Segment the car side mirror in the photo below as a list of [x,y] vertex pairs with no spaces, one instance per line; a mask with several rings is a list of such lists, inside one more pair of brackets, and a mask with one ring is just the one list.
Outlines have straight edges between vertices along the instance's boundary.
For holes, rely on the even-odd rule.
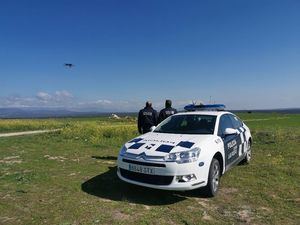
[[156,126],[153,126],[150,128],[150,132],[153,132],[156,128]]
[[232,128],[226,128],[224,132],[224,134],[225,136],[230,135],[237,134],[237,130]]

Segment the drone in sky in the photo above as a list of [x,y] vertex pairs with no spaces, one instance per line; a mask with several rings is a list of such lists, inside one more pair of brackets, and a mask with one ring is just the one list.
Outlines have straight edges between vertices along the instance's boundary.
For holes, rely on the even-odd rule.
[[75,66],[74,64],[70,63],[64,63],[64,66],[67,68],[71,68]]

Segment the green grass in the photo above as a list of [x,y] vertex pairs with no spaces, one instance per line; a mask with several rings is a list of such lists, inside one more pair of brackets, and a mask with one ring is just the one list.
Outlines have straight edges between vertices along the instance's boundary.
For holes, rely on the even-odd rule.
[[42,130],[47,129],[51,129],[62,128],[66,123],[65,121],[56,119],[28,119],[24,120],[20,119],[0,119],[0,134],[5,133],[19,131]]
[[66,128],[71,126],[75,126],[80,124],[82,126],[89,125],[93,126],[116,125],[133,125],[135,121],[135,118],[124,118],[119,120],[115,120],[104,117],[92,117],[90,118],[73,118],[41,119],[0,119],[0,134],[5,133],[19,131],[23,131],[40,130],[49,129]]
[[0,224],[246,224],[299,224],[300,218],[300,148],[300,115],[262,114],[239,114],[251,129],[253,134],[253,159],[250,165],[235,167],[222,177],[220,191],[216,198],[206,198],[201,191],[183,192],[174,192],[154,190],[131,185],[121,182],[116,175],[116,159],[119,149],[124,142],[137,135],[135,119],[109,120],[105,118],[67,119],[47,120],[19,120],[18,125],[8,126],[4,124],[10,120],[0,120],[0,133],[5,131],[28,130],[42,127],[51,128],[63,128],[60,132],[48,134],[4,138],[0,138]]

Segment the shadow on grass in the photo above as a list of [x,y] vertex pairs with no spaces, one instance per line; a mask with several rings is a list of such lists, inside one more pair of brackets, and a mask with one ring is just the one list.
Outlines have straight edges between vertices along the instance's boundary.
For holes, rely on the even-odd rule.
[[90,157],[94,159],[107,160],[112,160],[116,161],[117,159],[117,157],[113,156],[92,156]]
[[132,203],[150,205],[166,205],[171,204],[187,199],[187,197],[205,197],[201,190],[198,190],[186,192],[178,192],[159,190],[128,184],[120,180],[117,176],[117,167],[109,167],[108,171],[102,174],[96,176],[83,183],[81,187],[83,191],[91,195],[115,201],[127,201]]

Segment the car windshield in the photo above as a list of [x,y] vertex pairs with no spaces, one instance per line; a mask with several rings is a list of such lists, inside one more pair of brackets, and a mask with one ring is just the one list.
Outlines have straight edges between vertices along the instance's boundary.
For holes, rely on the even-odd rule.
[[185,115],[176,115],[169,117],[160,124],[154,131],[154,132],[163,133],[186,134],[213,134],[216,120],[216,116],[208,115],[202,115],[194,114],[196,115],[189,114]]

